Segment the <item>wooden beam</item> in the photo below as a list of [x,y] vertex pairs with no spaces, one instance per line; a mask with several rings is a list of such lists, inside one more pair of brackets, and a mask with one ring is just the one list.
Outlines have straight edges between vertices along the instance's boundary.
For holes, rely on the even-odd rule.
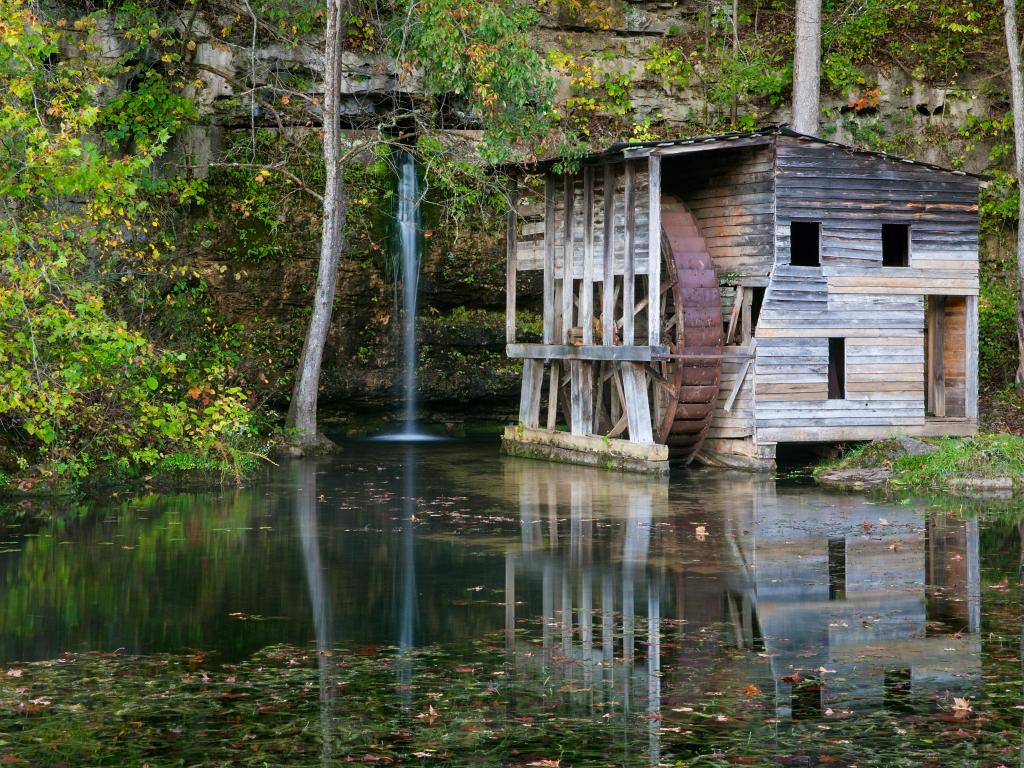
[[621,368],[630,441],[635,443],[649,444],[654,443],[648,395],[646,375],[643,366],[634,362],[624,362]]
[[615,165],[608,163],[604,169],[603,194],[604,214],[603,247],[602,313],[602,343],[607,346],[614,344],[614,329],[615,319],[614,306],[615,302],[614,279],[614,246],[615,192],[616,180]]
[[764,136],[740,139],[718,140],[689,144],[673,145],[655,148],[653,151],[656,156],[668,156],[715,151],[770,144],[774,141],[773,137]]
[[622,303],[623,309],[622,318],[622,345],[633,345],[635,341],[634,323],[635,283],[634,263],[635,257],[636,224],[635,197],[635,161],[627,160],[625,164],[624,187],[625,241],[624,251]]
[[669,354],[668,347],[627,346],[621,345],[606,346],[602,345],[554,345],[523,343],[505,345],[507,356],[515,359],[564,360],[592,360],[650,362],[652,358],[667,359]]
[[661,298],[660,294],[661,234],[661,156],[654,154],[649,157],[649,209],[648,213],[649,223],[648,250],[648,344],[654,346],[660,344],[660,312]]
[[966,328],[965,339],[966,349],[965,368],[966,382],[965,405],[965,414],[968,419],[976,421],[978,417],[979,335],[978,297],[974,296],[966,296]]
[[594,340],[593,327],[594,244],[594,167],[586,167],[584,171],[583,192],[583,226],[584,246],[583,272],[579,297],[579,321],[582,328],[582,337],[584,345],[592,345]]
[[543,379],[544,361],[528,359],[523,362],[522,386],[519,413],[519,424],[525,427],[535,428],[539,426],[540,398]]
[[945,319],[944,315],[945,305],[944,296],[928,296],[928,312],[929,316],[928,327],[928,367],[929,385],[927,409],[930,414],[941,419],[945,415],[944,358],[944,329]]
[[557,418],[558,398],[559,376],[559,368],[560,364],[557,359],[551,362],[548,389],[548,405],[546,425],[548,430],[554,430],[556,425]]
[[555,275],[554,240],[555,218],[555,185],[553,176],[549,173],[545,178],[544,248],[543,281],[543,342],[550,344],[556,342],[555,305],[554,285]]
[[730,412],[734,404],[753,361],[752,357],[744,362],[737,376],[733,387],[723,407],[723,411]]
[[730,315],[729,323],[724,343],[726,345],[730,345],[739,321],[743,303],[744,295],[744,289],[742,285],[735,288],[734,303]]
[[573,323],[574,287],[573,273],[574,251],[574,222],[575,180],[573,176],[566,173],[563,177],[564,191],[564,236],[561,307],[561,342],[566,343],[570,342]]
[[573,435],[586,435],[591,433],[593,418],[593,362],[575,359],[570,361],[571,392],[570,399],[571,423],[570,427]]
[[518,220],[518,192],[516,179],[513,177],[509,182],[507,226],[506,320],[506,343],[514,343],[516,339],[516,299],[517,265],[516,255]]

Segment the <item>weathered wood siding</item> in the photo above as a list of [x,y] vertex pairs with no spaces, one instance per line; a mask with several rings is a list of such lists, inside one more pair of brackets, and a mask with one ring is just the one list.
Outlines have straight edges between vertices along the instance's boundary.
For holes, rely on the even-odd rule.
[[774,172],[773,149],[771,144],[743,149],[728,149],[664,158],[662,176],[664,192],[678,194],[700,223],[701,231],[719,276],[737,277],[769,275],[773,262],[773,178]]
[[[752,350],[748,347],[728,347],[723,350],[725,356],[722,364],[721,383],[715,406],[715,410],[708,437],[712,439],[748,437],[754,433],[754,374],[752,368]],[[732,406],[726,411],[726,405]]]
[[[920,433],[925,425],[924,295],[976,295],[978,290],[977,179],[818,143],[780,136],[776,142],[776,178],[775,267],[758,324],[754,385],[757,437],[760,442],[850,439],[879,436],[888,432]],[[795,220],[820,222],[820,267],[790,266],[790,222]],[[910,225],[909,267],[882,266],[882,223]],[[846,398],[828,400],[828,338],[846,339]],[[961,319],[951,343],[964,348],[964,323]]]
[[[587,208],[583,192],[583,172],[571,176],[553,175],[554,215],[552,224],[556,278],[562,278],[566,243],[565,216],[566,203],[565,186],[567,178],[573,186],[573,279],[582,279],[584,263],[584,215]],[[542,270],[544,266],[544,235],[546,223],[544,213],[543,184],[534,184],[534,194],[523,197],[519,210],[520,220],[516,251],[518,271]],[[636,161],[635,166],[634,198],[635,226],[634,275],[647,274],[648,266],[649,177],[645,162]],[[620,162],[613,165],[615,183],[614,198],[614,235],[615,275],[622,275],[624,267],[623,258],[626,226],[624,164]],[[593,225],[593,253],[602,254],[604,246],[604,181],[603,166],[597,166],[594,176]],[[593,279],[599,282],[604,278],[601,270],[596,270]]]

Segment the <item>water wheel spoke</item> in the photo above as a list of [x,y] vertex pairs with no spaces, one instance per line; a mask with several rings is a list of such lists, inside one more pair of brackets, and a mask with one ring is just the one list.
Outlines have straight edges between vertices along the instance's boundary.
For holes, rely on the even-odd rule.
[[645,369],[647,374],[651,379],[653,383],[665,391],[673,397],[678,396],[678,390],[674,383],[669,381],[666,377],[659,372],[649,367]]

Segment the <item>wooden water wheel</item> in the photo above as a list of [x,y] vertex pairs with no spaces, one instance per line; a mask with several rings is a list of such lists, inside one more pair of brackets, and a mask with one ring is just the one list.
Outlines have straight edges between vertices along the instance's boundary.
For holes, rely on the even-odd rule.
[[[717,276],[696,219],[679,199],[662,197],[662,236],[660,286],[661,345],[669,347],[669,356],[645,364],[654,441],[670,446],[674,457],[688,463],[699,450],[709,430],[720,386],[723,334],[720,297]],[[604,362],[596,365],[594,379],[594,433],[614,438],[623,436],[627,430],[623,387],[619,362]],[[647,327],[647,302],[642,300],[635,309],[634,325],[641,337]],[[560,406],[567,420],[569,416],[569,380],[565,377],[559,392]],[[647,287],[637,286],[636,296],[646,296]],[[622,321],[620,317],[616,324],[616,335],[621,331]],[[639,337],[637,343],[648,343]]]

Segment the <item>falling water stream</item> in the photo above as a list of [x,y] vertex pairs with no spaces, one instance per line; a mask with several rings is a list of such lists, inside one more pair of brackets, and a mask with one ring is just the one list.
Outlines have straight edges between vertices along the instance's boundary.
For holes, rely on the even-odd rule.
[[404,418],[404,433],[407,437],[417,435],[417,412],[416,371],[417,354],[416,335],[416,320],[420,263],[420,205],[416,163],[412,155],[404,151],[397,154],[398,172],[398,193],[397,216],[398,248],[401,264],[403,305],[402,324],[404,392],[405,399]]
[[[437,436],[421,431],[418,422],[417,395],[417,310],[421,253],[421,194],[415,157],[405,150],[395,153],[397,184],[397,202],[395,214],[395,231],[394,262],[395,272],[401,284],[402,373],[404,402],[403,427],[401,431],[378,436],[378,440],[408,442],[436,440]],[[396,282],[396,307],[398,302]]]

